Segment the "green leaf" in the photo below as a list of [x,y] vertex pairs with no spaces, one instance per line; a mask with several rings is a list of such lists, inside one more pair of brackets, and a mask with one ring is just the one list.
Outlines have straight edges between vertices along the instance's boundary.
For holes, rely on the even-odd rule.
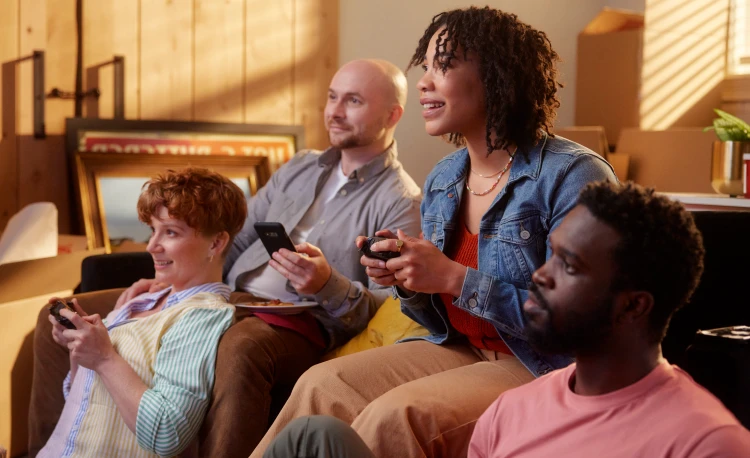
[[723,111],[718,109],[714,110],[719,117],[713,120],[713,126],[705,127],[704,131],[714,130],[720,141],[750,141],[750,125],[739,118]]
[[746,122],[739,118],[721,110],[717,109],[713,110],[721,117],[720,118],[732,124],[738,128],[745,131],[750,135],[750,126]]

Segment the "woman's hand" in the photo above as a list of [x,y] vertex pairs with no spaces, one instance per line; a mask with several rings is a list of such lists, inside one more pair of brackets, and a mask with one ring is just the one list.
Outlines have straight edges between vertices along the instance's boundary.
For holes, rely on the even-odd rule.
[[[360,264],[366,267],[366,274],[376,283],[385,286],[392,286],[398,284],[393,275],[394,273],[387,269],[385,261],[361,255]],[[375,233],[375,236],[390,239],[397,240],[397,236],[389,230],[380,230]],[[355,241],[356,247],[360,250],[368,237],[364,236],[358,236]],[[386,242],[378,242],[371,246],[371,251],[389,251],[386,249],[377,249]]]
[[66,310],[59,312],[76,326],[75,330],[63,330],[63,337],[67,340],[67,344],[71,357],[71,362],[83,367],[96,371],[100,366],[113,358],[116,354],[107,330],[99,315],[81,316]]
[[[460,296],[467,267],[451,260],[430,242],[423,239],[408,236],[399,229],[397,235],[398,239],[391,239],[373,244],[373,251],[400,251],[400,256],[389,260],[385,264],[385,268],[392,276],[392,284],[412,291],[431,294],[436,293],[447,293],[456,297]],[[402,242],[399,250],[398,240]],[[379,278],[388,279],[387,275]]]
[[[52,324],[52,336],[54,341],[60,345],[64,347],[68,347],[68,339],[63,335],[63,331],[67,329],[58,322],[52,314],[47,317]],[[80,316],[87,316],[87,313],[82,309],[78,303],[77,299],[73,298],[72,301],[73,307]],[[55,297],[49,298],[49,304],[53,304],[57,301],[62,299]]]
[[134,298],[142,294],[147,292],[151,293],[163,290],[170,285],[164,283],[158,282],[154,279],[140,279],[121,293],[115,305],[114,309],[118,309]]

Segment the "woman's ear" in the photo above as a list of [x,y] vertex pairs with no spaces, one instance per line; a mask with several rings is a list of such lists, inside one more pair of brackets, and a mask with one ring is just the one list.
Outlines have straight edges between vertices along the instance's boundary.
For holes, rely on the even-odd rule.
[[217,256],[221,257],[223,253],[229,242],[230,238],[228,232],[224,231],[215,235],[212,242],[209,251],[210,257]]

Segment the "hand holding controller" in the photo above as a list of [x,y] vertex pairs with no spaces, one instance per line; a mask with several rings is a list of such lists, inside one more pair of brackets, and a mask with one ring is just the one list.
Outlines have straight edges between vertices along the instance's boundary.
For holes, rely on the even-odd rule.
[[71,304],[67,302],[60,300],[56,300],[54,303],[50,304],[49,309],[50,314],[57,320],[60,324],[68,329],[76,329],[75,325],[66,318],[61,315],[60,312],[63,308],[66,308],[72,312],[77,313]]
[[389,238],[381,237],[367,237],[359,251],[366,257],[382,260],[387,262],[390,259],[392,259],[400,256],[400,252],[396,251],[372,251],[371,246],[375,243],[386,240]]

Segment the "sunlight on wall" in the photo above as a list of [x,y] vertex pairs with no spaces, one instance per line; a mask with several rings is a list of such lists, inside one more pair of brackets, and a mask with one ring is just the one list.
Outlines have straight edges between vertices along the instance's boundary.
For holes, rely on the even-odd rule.
[[726,73],[727,31],[729,0],[647,0],[646,4],[640,113],[641,120],[640,127],[647,130],[658,130],[668,128],[702,98],[712,90],[724,79]]

